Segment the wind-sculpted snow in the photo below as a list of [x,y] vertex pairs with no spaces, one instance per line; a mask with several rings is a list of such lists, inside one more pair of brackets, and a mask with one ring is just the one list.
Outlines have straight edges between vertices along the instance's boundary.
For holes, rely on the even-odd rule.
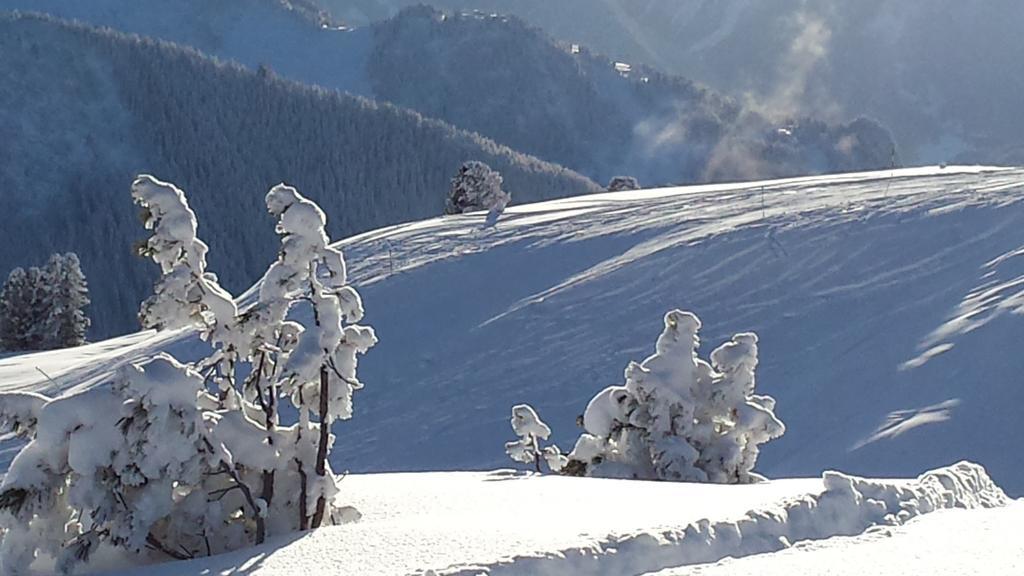
[[860,534],[875,526],[898,526],[917,516],[942,509],[972,509],[1005,506],[1009,501],[1003,491],[991,481],[984,469],[974,463],[962,462],[953,466],[928,472],[912,481],[867,480],[835,472],[826,472],[823,477],[825,489],[822,493],[803,496],[767,508],[752,510],[737,520],[705,519],[684,527],[613,537],[591,546],[561,550],[536,557],[519,557],[489,565],[463,566],[425,572],[431,576],[467,576],[485,574],[496,576],[556,576],[566,574],[599,576],[643,573],[676,566],[711,563],[727,557],[740,557],[782,550],[797,542]]
[[776,553],[724,559],[716,563],[672,568],[647,576],[732,576],[750,574],[760,576],[786,576],[826,573],[830,576],[961,576],[979,574],[1003,575],[1020,573],[1024,562],[1024,544],[1009,535],[1020,534],[1024,527],[1024,501],[1018,500],[1004,507],[968,511],[956,510],[942,510],[919,518],[905,525],[877,527],[862,535],[802,542]]

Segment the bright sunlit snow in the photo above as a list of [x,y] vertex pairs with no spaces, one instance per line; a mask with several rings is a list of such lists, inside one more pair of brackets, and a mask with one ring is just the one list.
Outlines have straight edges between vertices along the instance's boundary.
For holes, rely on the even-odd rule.
[[[529,401],[552,430],[550,439],[568,451],[579,431],[574,422],[592,396],[608,385],[623,385],[623,367],[650,354],[665,311],[677,307],[697,312],[704,322],[702,357],[737,332],[754,331],[759,337],[758,391],[773,396],[787,435],[765,446],[755,470],[772,478],[819,477],[825,469],[860,475],[910,478],[961,459],[979,462],[1012,497],[1024,490],[1015,440],[1023,432],[1014,408],[1024,400],[1021,357],[1006,350],[1024,334],[1020,320],[1024,170],[949,167],[756,183],[620,192],[509,208],[493,227],[483,228],[484,212],[405,224],[343,240],[349,275],[382,342],[360,362],[360,380],[368,383],[352,421],[340,425],[333,469],[358,471],[491,469],[508,466],[509,408]],[[925,556],[951,573],[966,573],[969,555],[993,542],[993,564],[1012,574],[1021,546],[987,534],[1018,523],[1019,507],[917,514],[938,507],[998,506],[1003,498],[980,476],[967,470],[917,481],[861,482],[830,475],[834,495],[821,498],[822,480],[790,480],[731,487],[518,476],[499,473],[353,474],[341,481],[341,504],[359,507],[364,520],[232,554],[164,568],[168,574],[341,572],[375,574],[477,574],[638,574],[741,555],[738,572],[781,571],[792,564],[811,574],[817,558],[880,555],[895,567]],[[0,359],[0,386],[6,391],[80,391],[104,382],[119,364],[164,349],[185,360],[198,355],[204,345],[188,332],[132,335],[79,348]],[[942,545],[929,535],[952,526],[975,526],[980,536]],[[753,533],[727,527],[748,514]],[[837,534],[856,535],[867,530],[869,536],[821,541]],[[728,563],[702,570],[732,572]],[[801,539],[816,542],[780,552]]]

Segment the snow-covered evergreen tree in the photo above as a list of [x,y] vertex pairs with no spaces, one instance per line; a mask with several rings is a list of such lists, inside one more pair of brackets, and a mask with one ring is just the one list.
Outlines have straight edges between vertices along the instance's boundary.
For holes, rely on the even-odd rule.
[[[266,201],[270,213],[278,218],[277,231],[281,237],[281,248],[278,260],[270,267],[261,287],[260,302],[270,308],[299,299],[307,300],[312,307],[313,321],[297,333],[297,342],[285,359],[278,375],[281,394],[290,398],[300,414],[295,435],[296,462],[301,479],[300,528],[319,527],[331,512],[327,507],[334,498],[337,488],[327,458],[333,439],[329,429],[335,420],[352,418],[352,394],[363,386],[356,376],[357,355],[365,352],[377,342],[372,328],[352,324],[363,317],[362,302],[357,292],[347,284],[345,262],[340,251],[331,247],[325,230],[326,216],[319,207],[288,186],[278,185],[267,194]],[[311,503],[315,508],[312,515],[307,514]],[[309,471],[314,470],[316,478],[309,479]]]
[[760,445],[783,434],[785,428],[773,413],[774,399],[754,394],[755,370],[757,363],[757,336],[749,333],[740,334],[711,353],[712,364],[697,357],[699,319],[691,313],[675,310],[666,314],[664,330],[657,341],[655,354],[641,363],[630,363],[625,372],[625,385],[609,387],[597,394],[588,405],[582,421],[586,432],[579,438],[566,466],[566,474],[597,476],[722,483],[748,483],[761,478],[753,473]]
[[607,186],[607,190],[610,192],[614,192],[640,189],[640,186],[636,178],[629,176],[616,176],[612,178]]
[[132,197],[143,209],[142,219],[146,228],[154,234],[138,248],[139,255],[153,259],[160,266],[162,274],[154,289],[154,294],[143,302],[139,316],[143,328],[171,329],[194,325],[215,329],[218,319],[223,323],[229,322],[238,314],[232,297],[220,287],[215,276],[206,271],[207,245],[197,237],[197,220],[182,191],[172,184],[162,182],[149,175],[142,175],[132,184]]
[[[0,573],[23,573],[38,557],[69,573],[102,545],[136,555],[141,562],[208,555],[263,542],[267,536],[358,519],[357,511],[337,504],[338,482],[328,463],[332,421],[352,417],[352,393],[363,386],[356,377],[357,356],[377,342],[372,329],[352,324],[364,314],[359,296],[346,282],[342,253],[329,246],[323,211],[292,188],[278,185],[265,197],[270,213],[277,218],[281,244],[279,256],[265,276],[258,303],[241,313],[205,266],[206,245],[196,237],[197,223],[180,188],[144,175],[135,181],[132,191],[153,234],[141,250],[163,269],[154,295],[144,303],[141,319],[152,327],[194,327],[213,348],[208,357],[186,365],[165,354],[122,368],[110,384],[58,399],[22,394],[0,394],[0,423],[28,440],[0,486]],[[299,303],[310,303],[313,315],[307,327],[286,318]],[[283,423],[276,405],[289,397],[299,410],[295,421]]]
[[48,310],[44,326],[44,348],[51,349],[78,346],[85,343],[86,334],[91,322],[85,311],[90,302],[88,295],[88,286],[77,255],[73,251],[63,255],[55,254],[51,257],[42,273],[44,284],[47,288],[47,299],[44,307]]
[[228,416],[212,411],[218,400],[204,391],[202,376],[164,354],[148,361],[122,368],[109,386],[51,400],[22,394],[0,394],[0,412],[6,425],[18,425],[30,441],[13,461],[0,489],[0,529],[0,571],[13,574],[24,572],[37,557],[55,561],[59,572],[70,572],[78,563],[86,561],[99,546],[117,547],[150,562],[169,557],[181,559],[238,548],[248,542],[255,523],[260,521],[261,507],[239,477],[233,455],[252,445],[223,422]]
[[22,268],[15,268],[10,273],[0,293],[0,349],[12,351],[29,350],[28,334],[32,329],[32,321],[29,315],[32,305],[33,289],[29,282],[28,273]]
[[26,319],[26,325],[24,334],[25,350],[40,350],[45,348],[48,340],[46,336],[46,324],[50,314],[51,305],[50,298],[52,287],[48,282],[43,269],[33,266],[27,270],[27,285],[26,308],[24,312]]
[[502,190],[503,179],[501,175],[486,164],[478,161],[470,161],[464,163],[460,168],[458,173],[452,180],[445,208],[445,214],[459,214],[481,210],[492,211],[497,210],[499,214],[511,200],[510,194]]
[[540,418],[534,409],[530,405],[522,404],[512,407],[511,427],[520,440],[505,443],[506,452],[514,461],[534,465],[536,471],[541,473],[541,461],[543,460],[553,472],[559,472],[567,460],[556,446],[540,447],[540,441],[548,439],[551,433],[550,429]]
[[0,295],[0,348],[14,351],[53,349],[82,345],[85,341],[85,334],[91,322],[84,311],[89,302],[86,282],[75,254],[69,253],[65,255],[53,254],[44,268],[33,267],[26,270],[18,268],[11,272]]

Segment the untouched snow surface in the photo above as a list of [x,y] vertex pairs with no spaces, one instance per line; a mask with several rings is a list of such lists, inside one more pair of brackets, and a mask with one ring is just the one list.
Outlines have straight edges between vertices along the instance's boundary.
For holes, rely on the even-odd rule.
[[[1009,494],[1024,494],[1024,472],[1016,443],[1024,431],[1018,408],[1024,404],[1024,357],[1015,350],[1024,338],[1024,169],[934,167],[781,181],[610,193],[509,208],[495,227],[483,229],[484,213],[440,218],[380,230],[342,241],[353,283],[360,291],[381,343],[360,362],[360,374],[367,387],[355,399],[355,418],[338,426],[335,470],[374,471],[483,469],[508,466],[503,443],[515,439],[507,424],[510,406],[528,401],[553,430],[552,439],[567,451],[578,434],[574,421],[597,391],[621,380],[627,362],[649,356],[666,310],[681,308],[696,312],[704,322],[704,354],[736,332],[753,331],[760,335],[757,389],[778,399],[776,414],[788,426],[786,436],[765,446],[757,470],[771,477],[817,476],[829,468],[866,476],[909,476],[963,459],[981,462]],[[191,334],[149,336],[141,334],[78,349],[0,359],[0,388],[7,390],[81,389],[103,381],[119,362],[163,347],[186,359],[202,345]]]

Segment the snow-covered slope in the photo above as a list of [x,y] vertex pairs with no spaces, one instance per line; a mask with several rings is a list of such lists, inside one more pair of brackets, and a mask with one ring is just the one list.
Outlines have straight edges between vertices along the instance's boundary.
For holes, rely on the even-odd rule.
[[[858,535],[867,530],[895,530],[918,515],[956,506],[958,517],[982,521],[1002,512],[1006,497],[972,466],[963,464],[953,469],[937,471],[914,480],[873,481],[832,474],[821,480],[787,480],[747,486],[729,486],[529,476],[503,471],[488,473],[444,473],[357,475],[344,479],[342,499],[355,505],[364,515],[358,523],[320,529],[300,537],[282,538],[257,548],[214,557],[131,570],[122,574],[173,575],[243,574],[283,576],[317,574],[472,576],[482,574],[520,576],[593,575],[618,576],[783,550],[792,542],[813,542],[838,535]],[[1003,543],[999,547],[1007,552],[1023,548]],[[1020,515],[1019,504],[1006,509]]]
[[[439,218],[379,230],[342,241],[356,283],[381,342],[359,366],[366,389],[356,399],[356,418],[339,425],[335,469],[361,471],[494,468],[506,462],[501,443],[513,438],[507,417],[512,404],[530,401],[554,430],[554,439],[566,450],[578,433],[574,421],[596,390],[621,381],[625,365],[649,355],[666,309],[693,309],[704,321],[704,346],[714,346],[733,333],[750,329],[760,334],[759,390],[778,398],[777,414],[788,426],[785,437],[765,446],[758,469],[771,477],[819,475],[825,468],[872,476],[908,476],[961,459],[979,461],[1010,494],[1024,494],[1024,473],[1016,446],[1024,427],[1018,408],[1024,403],[1024,359],[1015,349],[1024,334],[1021,318],[1024,276],[1024,170],[951,167],[596,195],[511,208],[495,228],[482,229],[484,215]],[[197,344],[187,334],[124,339],[135,346],[118,352],[110,343],[93,345],[94,354],[74,350],[0,360],[0,386],[11,388],[74,388],[101,382],[116,361],[170,343],[178,354]],[[38,364],[56,381],[50,384],[34,369]]]

